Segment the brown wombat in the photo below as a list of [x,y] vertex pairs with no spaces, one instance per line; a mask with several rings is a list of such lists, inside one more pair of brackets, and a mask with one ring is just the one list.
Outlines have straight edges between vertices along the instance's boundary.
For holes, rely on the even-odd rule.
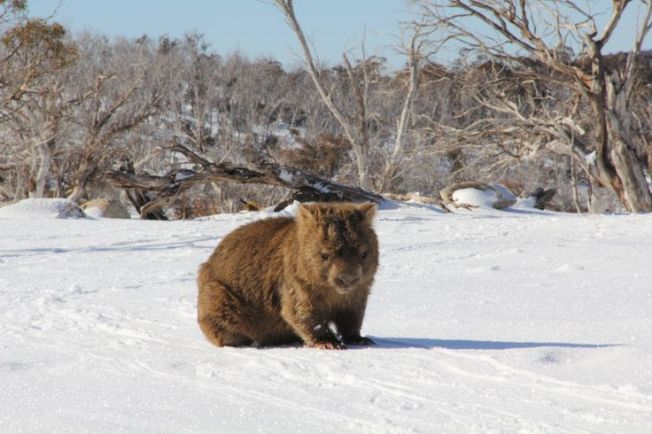
[[[226,236],[199,270],[198,321],[208,340],[218,346],[269,345],[302,342],[311,347],[334,349],[344,348],[344,344],[373,344],[371,340],[360,335],[367,300],[378,264],[378,241],[372,225],[376,207],[372,204],[312,204],[298,206],[297,218],[279,217],[266,219],[244,225]],[[341,339],[330,327],[334,324]]]

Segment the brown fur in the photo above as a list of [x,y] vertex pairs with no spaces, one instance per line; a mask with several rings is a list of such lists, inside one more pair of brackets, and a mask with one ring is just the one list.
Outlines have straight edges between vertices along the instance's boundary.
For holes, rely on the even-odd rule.
[[[378,242],[371,224],[376,210],[374,204],[314,204],[299,206],[297,218],[272,218],[258,221],[242,226],[225,237],[199,271],[198,322],[207,339],[217,346],[266,345],[300,342],[318,348],[344,348],[343,344],[371,344],[371,340],[361,337],[360,332],[368,296],[378,264]],[[332,322],[335,326],[342,342],[329,326]]]

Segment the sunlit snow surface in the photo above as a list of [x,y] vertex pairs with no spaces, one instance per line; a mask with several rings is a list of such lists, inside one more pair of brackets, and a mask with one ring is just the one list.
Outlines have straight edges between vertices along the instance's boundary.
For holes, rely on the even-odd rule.
[[20,218],[20,213],[0,218],[0,432],[224,432],[565,432],[652,432],[652,216],[581,216],[521,210],[500,211],[484,210],[446,214],[419,205],[406,205],[378,212],[376,224],[381,244],[381,263],[362,331],[377,340],[377,347],[330,351],[291,347],[264,349],[218,349],[208,344],[196,324],[196,271],[224,234],[262,214],[224,215],[193,221],[156,222],[139,220]]

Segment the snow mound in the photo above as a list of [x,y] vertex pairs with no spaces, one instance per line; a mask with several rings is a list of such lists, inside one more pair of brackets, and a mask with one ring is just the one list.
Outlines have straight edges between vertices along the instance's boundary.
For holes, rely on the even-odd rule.
[[82,218],[86,216],[77,204],[66,199],[36,198],[32,198],[22,200],[16,203],[0,208],[0,218],[28,218],[32,219],[49,218]]
[[454,191],[451,197],[456,206],[464,207],[466,206],[484,208],[490,208],[501,209],[506,208],[516,203],[517,198],[508,188],[500,184],[490,183],[483,187],[464,188]]
[[127,219],[132,218],[126,208],[121,202],[117,200],[100,198],[101,199],[94,199],[87,202],[82,205],[82,209],[86,215],[95,218],[116,218]]

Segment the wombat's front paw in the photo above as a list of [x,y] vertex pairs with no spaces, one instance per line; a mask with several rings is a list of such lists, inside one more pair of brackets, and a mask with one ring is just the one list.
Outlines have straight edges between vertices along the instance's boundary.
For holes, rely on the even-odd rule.
[[371,339],[367,337],[358,336],[356,337],[343,337],[343,340],[345,344],[351,345],[364,346],[368,346],[375,345],[375,342]]
[[317,342],[310,344],[307,345],[310,347],[320,349],[339,350],[346,349],[345,345],[339,342],[329,341],[319,341],[321,342]]

